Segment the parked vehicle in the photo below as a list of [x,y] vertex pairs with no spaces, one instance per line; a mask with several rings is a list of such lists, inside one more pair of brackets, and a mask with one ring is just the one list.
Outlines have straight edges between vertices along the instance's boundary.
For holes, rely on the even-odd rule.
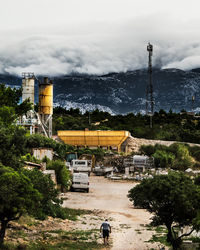
[[99,166],[95,166],[95,169],[94,167],[93,172],[98,176],[104,176],[102,175],[106,176],[112,174],[113,174],[114,168],[112,167]]
[[72,168],[74,173],[88,173],[86,174],[90,175],[91,169],[91,164],[89,167],[88,160],[72,160]]
[[144,155],[134,155],[133,158],[133,167],[130,167],[130,171],[140,171],[144,172],[147,169],[153,168],[154,166],[154,159],[153,157],[149,157]]
[[89,178],[87,173],[74,173],[72,177],[72,185],[70,189],[71,191],[80,190],[85,190],[88,194],[89,190]]

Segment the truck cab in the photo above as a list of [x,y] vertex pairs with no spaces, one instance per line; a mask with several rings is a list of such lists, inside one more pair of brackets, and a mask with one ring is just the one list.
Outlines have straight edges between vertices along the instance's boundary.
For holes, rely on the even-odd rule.
[[89,166],[88,160],[81,160],[75,159],[71,161],[72,165],[72,169],[74,173],[87,173],[89,176],[91,171],[91,166]]

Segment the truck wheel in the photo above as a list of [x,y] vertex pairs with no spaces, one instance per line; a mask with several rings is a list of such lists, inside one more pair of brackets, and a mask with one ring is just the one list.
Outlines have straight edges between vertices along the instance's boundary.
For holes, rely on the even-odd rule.
[[89,188],[88,189],[87,187],[86,192],[89,193]]
[[70,188],[71,193],[72,192],[74,191],[74,190],[72,186]]
[[90,172],[88,172],[88,176],[90,176]]

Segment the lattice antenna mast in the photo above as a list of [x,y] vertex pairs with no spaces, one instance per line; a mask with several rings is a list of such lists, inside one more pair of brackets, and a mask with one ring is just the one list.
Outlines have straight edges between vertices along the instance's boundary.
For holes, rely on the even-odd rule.
[[[148,69],[149,81],[147,85],[146,96],[146,113],[150,115],[150,126],[152,129],[152,117],[154,112],[154,108],[153,91],[152,74],[152,62],[153,48],[153,44],[152,46],[149,42],[147,46],[147,51],[149,52]],[[148,107],[150,106],[150,112],[148,108]]]

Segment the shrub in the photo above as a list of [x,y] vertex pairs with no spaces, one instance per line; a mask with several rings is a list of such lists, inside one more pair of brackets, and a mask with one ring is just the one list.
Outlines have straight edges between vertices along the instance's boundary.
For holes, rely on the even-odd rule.
[[62,211],[62,206],[61,208],[62,200],[57,197],[59,193],[49,175],[45,175],[40,171],[36,169],[33,170],[22,170],[24,175],[25,175],[30,179],[33,184],[34,188],[37,189],[42,196],[40,203],[35,209],[32,214],[37,218],[40,219],[45,219],[47,215],[48,216],[65,218],[64,211]]
[[59,160],[55,160],[57,161],[52,161],[47,164],[47,169],[55,170],[57,183],[61,185],[61,191],[67,190],[69,187],[71,183],[70,182],[71,179],[70,172],[65,165],[64,162],[63,162]]

